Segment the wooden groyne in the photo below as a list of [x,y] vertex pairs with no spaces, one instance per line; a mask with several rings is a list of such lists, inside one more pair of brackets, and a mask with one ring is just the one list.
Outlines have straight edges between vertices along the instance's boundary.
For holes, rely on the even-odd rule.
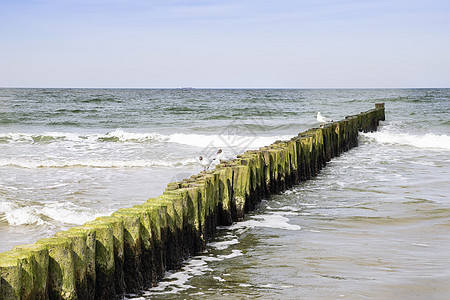
[[375,132],[380,121],[385,119],[384,103],[377,103],[374,109],[301,133],[287,141],[279,141],[258,150],[247,151],[233,160],[221,163],[214,170],[204,171],[178,182],[170,182],[162,195],[135,206],[118,210],[110,216],[100,217],[83,225],[58,233],[53,237],[41,239],[34,244],[16,246],[11,250],[0,254],[0,299],[112,299],[156,285],[163,277],[166,270],[179,268],[183,260],[204,250],[208,241],[213,237],[218,225],[230,225],[234,222],[242,220],[246,212],[250,211],[264,198],[285,190],[302,181],[312,178],[332,158],[358,145],[358,131]]

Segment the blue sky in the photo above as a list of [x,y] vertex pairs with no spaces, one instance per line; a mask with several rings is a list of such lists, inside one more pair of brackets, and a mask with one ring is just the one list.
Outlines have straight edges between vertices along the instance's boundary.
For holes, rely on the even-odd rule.
[[383,0],[378,1],[312,0],[219,0],[213,1],[145,0],[72,0],[10,1],[0,0],[0,87],[177,87],[181,86],[231,88],[281,88],[450,87],[450,1],[427,0],[423,1]]

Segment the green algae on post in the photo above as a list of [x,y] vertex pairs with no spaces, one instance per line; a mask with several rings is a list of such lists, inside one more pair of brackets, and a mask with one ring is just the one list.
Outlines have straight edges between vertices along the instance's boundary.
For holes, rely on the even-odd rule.
[[110,222],[97,220],[85,223],[84,227],[95,230],[96,237],[95,252],[95,295],[95,299],[111,299],[115,297],[115,271],[114,244],[113,227]]
[[45,238],[37,241],[36,243],[46,245],[49,255],[48,280],[48,296],[52,299],[77,299],[75,280],[75,271],[72,247],[72,242],[69,238],[63,237],[54,237],[50,238]]
[[45,245],[37,244],[26,244],[17,246],[12,249],[14,251],[19,250],[23,250],[28,251],[32,254],[34,266],[33,267],[32,278],[33,284],[30,293],[26,292],[22,295],[22,299],[26,299],[25,293],[31,296],[30,300],[31,299],[46,299],[47,291],[48,266],[49,260],[49,256],[47,248]]

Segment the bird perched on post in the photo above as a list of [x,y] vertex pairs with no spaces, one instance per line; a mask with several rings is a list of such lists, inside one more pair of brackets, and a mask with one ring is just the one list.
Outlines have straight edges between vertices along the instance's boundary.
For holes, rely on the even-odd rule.
[[199,160],[201,165],[204,169],[204,170],[208,170],[210,168],[211,162],[208,158],[204,158],[203,156],[199,156]]
[[322,123],[323,126],[326,122],[327,123],[333,122],[333,120],[329,118],[322,116],[320,112],[318,112],[317,115],[317,121],[321,123]]

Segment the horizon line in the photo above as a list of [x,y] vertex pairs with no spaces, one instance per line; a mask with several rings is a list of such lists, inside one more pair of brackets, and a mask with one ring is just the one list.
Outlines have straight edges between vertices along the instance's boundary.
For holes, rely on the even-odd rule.
[[432,87],[434,86],[426,87],[190,87],[192,86],[186,87],[100,87],[82,87],[78,86],[74,87],[48,87],[28,86],[24,86],[6,87],[0,86],[0,89],[156,89],[179,90],[195,90],[220,89],[227,90],[225,89],[233,90],[260,89],[262,90],[267,89],[274,90],[289,89],[293,90],[310,89],[449,89],[450,87]]

